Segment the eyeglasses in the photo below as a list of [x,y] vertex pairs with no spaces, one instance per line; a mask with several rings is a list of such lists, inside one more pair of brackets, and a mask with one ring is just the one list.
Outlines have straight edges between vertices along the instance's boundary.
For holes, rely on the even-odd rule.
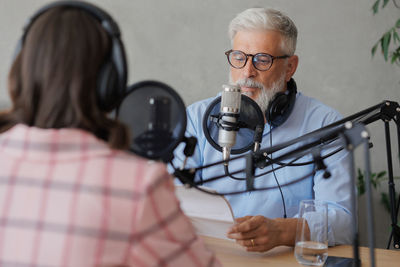
[[245,53],[239,50],[230,50],[225,52],[225,54],[227,57],[229,64],[234,68],[240,69],[244,67],[247,63],[248,57],[252,56],[252,63],[254,67],[258,70],[263,71],[269,70],[271,67],[273,63],[274,59],[281,59],[290,57],[289,55],[277,56],[276,57],[266,53],[248,54]]

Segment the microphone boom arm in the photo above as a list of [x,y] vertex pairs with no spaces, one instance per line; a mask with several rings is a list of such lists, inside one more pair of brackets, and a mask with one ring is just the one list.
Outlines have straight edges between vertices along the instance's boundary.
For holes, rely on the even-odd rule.
[[[400,202],[396,206],[395,191],[395,186],[393,180],[393,171],[390,140],[389,125],[389,121],[393,120],[397,126],[398,148],[400,154],[400,108],[398,103],[387,100],[335,122],[312,132],[286,142],[242,156],[236,157],[199,167],[188,170],[182,170],[176,174],[187,185],[197,187],[197,185],[194,181],[196,171],[224,163],[233,161],[241,158],[246,157],[246,168],[234,172],[246,172],[246,191],[252,191],[263,190],[254,187],[255,170],[258,168],[263,168],[295,156],[309,154],[316,147],[323,146],[332,142],[340,138],[345,140],[344,147],[351,152],[352,157],[352,150],[362,142],[358,139],[360,136],[360,123],[367,125],[378,120],[383,120],[385,124],[385,132],[389,182],[390,203],[392,224],[392,231],[388,246],[390,245],[391,237],[394,236],[394,248],[400,248],[400,229],[397,223],[397,219]],[[279,156],[271,160],[267,155],[286,148],[292,145],[309,141],[309,142]],[[354,243],[354,259],[359,260],[358,249],[358,233],[356,232]],[[226,177],[225,174],[220,176],[212,177],[202,181],[205,182],[220,179]],[[366,143],[365,147],[369,148],[368,138],[368,134],[361,134],[362,140]],[[357,139],[348,132],[354,127],[358,130],[352,130],[358,134]],[[367,182],[369,183],[370,168],[368,164],[366,176]],[[367,195],[368,207],[371,206],[371,198]],[[313,158],[322,161],[321,157],[318,156]],[[352,199],[353,205],[355,202],[355,197],[353,194]],[[231,192],[223,194],[233,194],[242,192]],[[373,211],[368,211],[369,216]],[[375,258],[371,253],[371,259]],[[353,163],[353,173],[354,171],[354,161]],[[352,216],[357,216],[354,212]],[[315,163],[314,159],[313,161],[309,163]],[[185,179],[181,178],[186,175]],[[361,133],[367,132],[363,130]],[[267,190],[272,188],[264,188]],[[372,239],[369,243],[373,243]]]

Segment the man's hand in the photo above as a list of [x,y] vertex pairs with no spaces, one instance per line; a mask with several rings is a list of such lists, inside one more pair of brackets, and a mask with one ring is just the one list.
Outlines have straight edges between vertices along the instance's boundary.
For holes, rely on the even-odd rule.
[[294,246],[297,219],[292,218],[290,219],[269,219],[259,215],[260,216],[247,216],[236,219],[237,224],[230,228],[227,234],[228,239],[229,238],[235,239],[237,243],[245,247],[247,251],[262,252],[267,251],[276,246],[285,245]]

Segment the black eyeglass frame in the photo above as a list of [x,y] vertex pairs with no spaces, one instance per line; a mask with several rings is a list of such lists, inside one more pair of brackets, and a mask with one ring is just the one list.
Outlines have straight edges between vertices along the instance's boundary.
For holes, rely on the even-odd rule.
[[[240,69],[244,68],[246,65],[249,57],[251,56],[252,58],[252,63],[255,68],[260,71],[265,71],[269,70],[272,66],[275,59],[282,59],[292,57],[289,55],[277,56],[273,56],[267,53],[257,53],[253,55],[254,54],[247,54],[242,51],[238,50],[231,50],[233,49],[226,51],[225,54],[227,57],[228,62],[233,68]],[[237,67],[232,64],[230,60],[230,54],[233,52],[239,52],[245,55],[247,57],[246,58],[242,67]],[[271,62],[267,69],[259,69],[256,65],[256,63],[254,59],[259,55],[266,56],[271,58]]]

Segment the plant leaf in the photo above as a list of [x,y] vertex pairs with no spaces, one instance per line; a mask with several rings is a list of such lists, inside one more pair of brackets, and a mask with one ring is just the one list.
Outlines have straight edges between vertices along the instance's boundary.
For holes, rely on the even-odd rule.
[[373,9],[373,13],[374,15],[378,12],[380,0],[378,0],[373,4],[372,11]]
[[389,212],[390,212],[390,205],[389,198],[387,193],[383,193],[382,191],[381,196],[381,202],[385,208],[386,211]]
[[377,48],[379,43],[376,44],[372,47],[371,52],[372,57],[375,55],[376,51]]
[[377,187],[377,181],[375,180],[371,180],[371,183],[376,190]]
[[397,41],[400,42],[400,38],[396,30],[394,28],[393,33],[394,44],[395,43],[397,43]]
[[380,178],[386,175],[386,171],[382,171],[377,174],[377,178]]
[[391,38],[391,34],[390,31],[388,32],[386,32],[382,38],[381,46],[385,61],[389,60],[388,59],[389,46]]
[[390,0],[384,0],[383,3],[382,8],[384,8],[387,4],[389,1]]
[[399,53],[393,53],[391,61],[391,63],[392,65],[395,61],[396,63],[397,58],[398,60],[400,55]]
[[395,25],[395,27],[400,28],[400,19],[398,19]]

